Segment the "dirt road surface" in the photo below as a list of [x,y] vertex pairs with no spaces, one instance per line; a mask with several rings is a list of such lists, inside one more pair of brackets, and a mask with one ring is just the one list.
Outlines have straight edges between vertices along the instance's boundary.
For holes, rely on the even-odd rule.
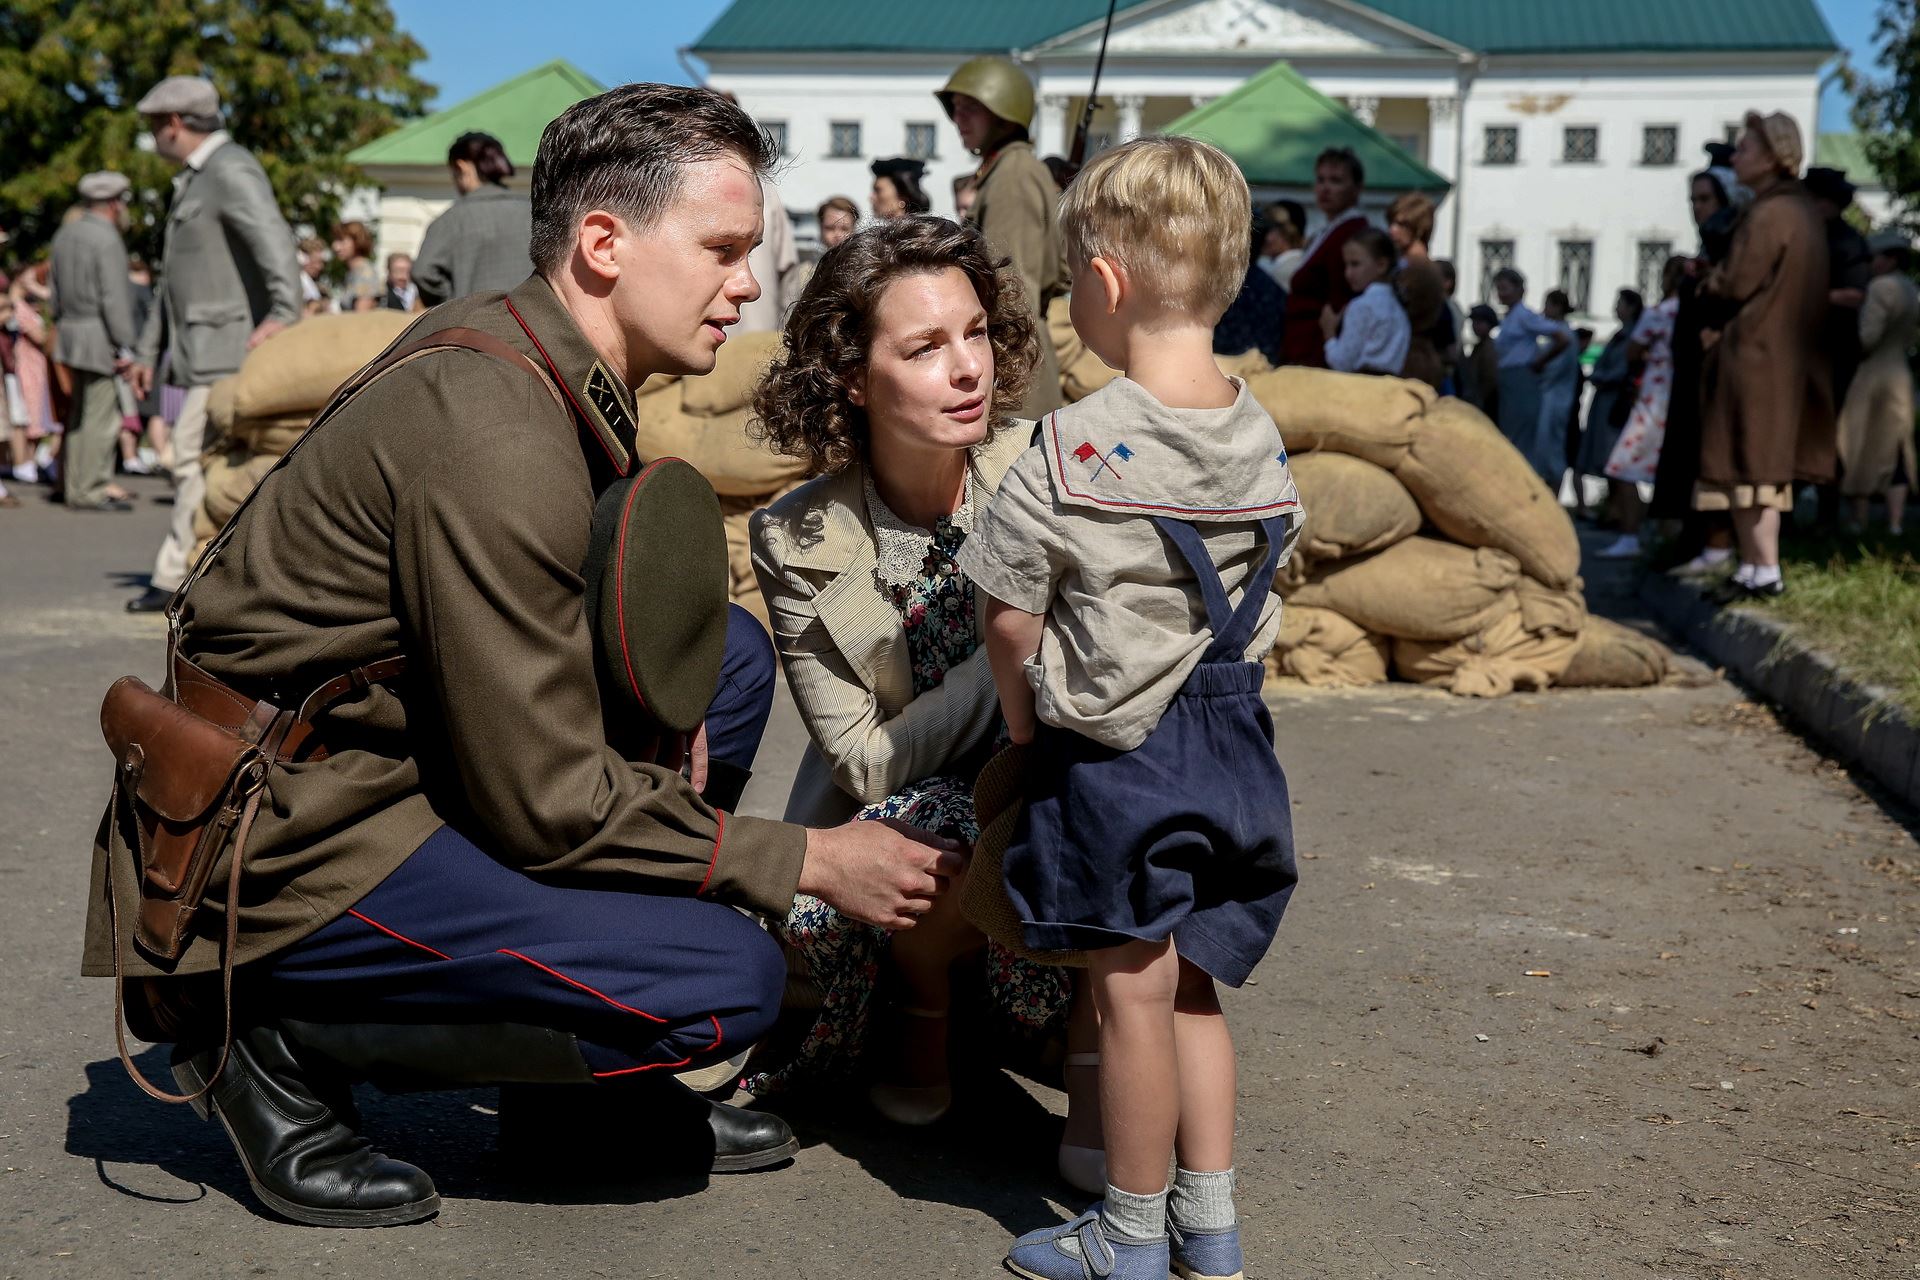
[[[1280,754],[1294,785],[1303,885],[1257,981],[1228,999],[1241,1059],[1241,1202],[1254,1278],[1891,1277],[1920,1275],[1920,865],[1913,825],[1723,682],[1639,692],[1554,693],[1478,704],[1406,689],[1279,698]],[[158,676],[161,626],[121,612],[127,582],[146,567],[166,509],[119,517],[73,515],[33,503],[0,515],[0,948],[0,1276],[849,1277],[995,1276],[1007,1236],[1083,1207],[1050,1173],[1061,1095],[1005,1072],[966,1080],[956,1116],[932,1133],[901,1135],[849,1104],[795,1115],[806,1149],[791,1168],[710,1182],[650,1176],[644,1139],[622,1138],[627,1177],[582,1179],[564,1158],[515,1164],[496,1154],[493,1092],[363,1099],[375,1140],[434,1173],[447,1205],[433,1224],[364,1233],[291,1227],[259,1212],[219,1130],[139,1096],[114,1059],[107,984],[76,977],[87,851],[108,780],[96,706],[114,675]],[[780,707],[750,807],[777,812],[803,740],[789,709]],[[570,1137],[582,1153],[613,1140],[598,1129]]]

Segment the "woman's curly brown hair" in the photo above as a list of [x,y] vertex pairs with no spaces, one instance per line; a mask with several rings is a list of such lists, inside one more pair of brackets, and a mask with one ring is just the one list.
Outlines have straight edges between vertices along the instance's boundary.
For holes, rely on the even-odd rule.
[[784,355],[770,367],[754,393],[754,434],[778,452],[805,460],[810,474],[839,473],[863,455],[867,439],[866,414],[849,397],[849,383],[869,360],[874,313],[886,287],[902,277],[957,268],[969,279],[987,316],[988,338],[995,361],[991,430],[1003,429],[1026,392],[1038,359],[1040,335],[1017,277],[995,259],[979,231],[941,218],[915,217],[880,223],[859,232],[825,254],[786,321]]

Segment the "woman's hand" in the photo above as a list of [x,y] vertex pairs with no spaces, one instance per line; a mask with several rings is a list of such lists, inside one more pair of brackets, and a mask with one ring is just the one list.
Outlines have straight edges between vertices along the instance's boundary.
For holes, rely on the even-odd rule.
[[969,851],[959,843],[890,819],[871,821],[853,821],[836,828],[811,830],[797,890],[820,898],[848,918],[895,930],[910,929],[948,887],[949,879],[965,868]]
[[1340,327],[1341,313],[1336,311],[1331,305],[1325,305],[1320,316],[1320,326],[1325,337],[1329,339],[1335,337]]

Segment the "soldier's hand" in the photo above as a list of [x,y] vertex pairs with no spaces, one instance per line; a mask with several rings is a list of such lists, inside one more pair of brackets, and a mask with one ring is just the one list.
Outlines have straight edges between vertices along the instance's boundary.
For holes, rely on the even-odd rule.
[[262,321],[253,331],[247,342],[247,350],[251,351],[267,340],[287,327],[285,322],[270,318]]
[[948,886],[949,879],[965,868],[967,852],[962,844],[892,820],[850,822],[840,827],[809,831],[807,851],[798,886],[799,891],[819,897],[847,917],[891,929],[910,929]]
[[154,371],[150,365],[135,362],[125,370],[125,379],[136,400],[145,399],[151,392]]

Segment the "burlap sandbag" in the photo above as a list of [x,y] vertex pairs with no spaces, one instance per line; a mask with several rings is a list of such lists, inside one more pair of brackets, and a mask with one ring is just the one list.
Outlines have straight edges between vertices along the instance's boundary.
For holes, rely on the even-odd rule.
[[309,317],[276,334],[247,355],[234,381],[230,413],[235,418],[270,418],[305,413],[310,415],[323,407],[338,386],[384,350],[418,316],[382,309],[373,311]]
[[1348,561],[1333,562],[1314,569],[1305,583],[1285,593],[1290,604],[1328,609],[1347,617],[1369,632],[1400,638],[1447,642],[1479,632],[1499,616],[1518,608],[1514,590],[1521,574],[1514,557],[1494,549],[1468,547],[1416,535],[1382,551]]
[[1384,683],[1388,679],[1389,641],[1384,637],[1370,634],[1351,620],[1333,611],[1289,603],[1283,610],[1281,631],[1268,663],[1271,672],[1294,677],[1313,687],[1348,688]]
[[1524,575],[1515,588],[1522,614],[1522,624],[1531,632],[1552,631],[1567,635],[1578,635],[1588,622],[1588,614],[1583,592],[1584,582],[1575,576],[1565,589],[1555,589]]
[[1305,526],[1293,552],[1292,563],[1346,559],[1384,549],[1418,532],[1422,522],[1420,509],[1407,489],[1387,470],[1358,458],[1325,450],[1291,456],[1291,467],[1306,514]]
[[1395,474],[1413,494],[1431,524],[1449,538],[1467,545],[1495,547],[1515,555],[1528,575],[1552,587],[1567,587],[1580,568],[1580,548],[1572,521],[1535,470],[1489,419],[1467,403],[1449,397],[1437,403],[1415,430],[1411,450]]
[[207,404],[209,434],[214,438],[226,437],[235,431],[234,399],[238,384],[238,376],[230,376],[215,382],[210,389]]
[[778,334],[745,334],[722,345],[714,372],[700,377],[654,378],[645,383],[636,399],[637,453],[645,461],[674,456],[690,463],[706,477],[720,496],[760,498],[781,491],[804,477],[804,464],[798,459],[775,452],[750,434],[751,411],[748,404],[753,390],[777,350]]
[[1326,450],[1353,455],[1393,471],[1405,459],[1421,419],[1436,398],[1427,384],[1402,379],[1350,374],[1298,367],[1286,367],[1250,377],[1249,387],[1278,425],[1283,441],[1291,453]]
[[278,458],[270,455],[252,455],[237,463],[227,459],[218,459],[219,466],[209,462],[205,469],[206,486],[203,509],[207,517],[217,528],[224,526],[259,482],[278,462]]
[[234,449],[248,453],[278,456],[288,452],[304,433],[313,414],[298,414],[267,419],[239,419],[232,422],[225,437],[227,444]]
[[1568,666],[1578,646],[1578,636],[1556,630],[1528,631],[1517,605],[1481,631],[1451,643],[1395,639],[1392,648],[1394,670],[1402,679],[1445,688],[1456,695],[1474,697],[1501,697],[1518,690],[1538,691],[1549,687]]
[[753,513],[773,500],[773,495],[759,497],[721,497],[720,502],[726,532],[729,570],[729,597],[732,602],[745,608],[770,630],[770,616],[752,567],[749,525]]
[[1591,617],[1582,630],[1577,648],[1568,666],[1553,682],[1559,687],[1590,687],[1635,688],[1660,684],[1671,670],[1672,652],[1658,641],[1604,618]]

